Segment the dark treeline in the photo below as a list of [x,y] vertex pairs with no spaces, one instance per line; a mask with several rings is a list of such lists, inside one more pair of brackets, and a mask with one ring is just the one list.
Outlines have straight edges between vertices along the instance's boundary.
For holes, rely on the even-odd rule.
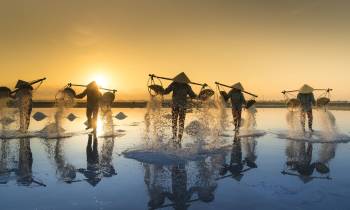
[[[113,102],[112,107],[115,108],[145,108],[147,105],[147,101],[119,101],[117,102]],[[286,106],[284,101],[257,101],[256,106],[258,108],[285,108]],[[335,110],[333,109],[346,110],[350,110],[350,102],[346,101],[334,101],[329,104],[329,108]],[[38,100],[33,102],[33,107],[36,108],[48,108],[55,107],[55,101],[47,100]],[[84,101],[78,101],[74,107],[77,108],[85,108],[86,106],[86,102]],[[171,105],[171,101],[169,100],[164,100],[163,105],[163,107],[170,107]],[[11,107],[15,107],[15,104],[14,104],[10,102],[9,106]]]

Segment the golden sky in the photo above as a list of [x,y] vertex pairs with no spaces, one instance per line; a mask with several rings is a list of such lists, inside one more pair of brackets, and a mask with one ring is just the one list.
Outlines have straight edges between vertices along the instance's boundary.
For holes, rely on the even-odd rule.
[[14,87],[17,79],[31,80],[43,77],[49,78],[34,96],[38,99],[53,99],[55,92],[69,82],[85,84],[94,79],[105,81],[104,87],[119,89],[119,100],[147,99],[147,75],[151,73],[172,77],[184,70],[194,82],[205,82],[214,87],[214,81],[230,84],[240,81],[248,91],[258,94],[260,99],[282,99],[281,90],[299,88],[302,84],[307,83],[316,88],[334,87],[333,99],[342,100],[350,100],[350,90],[347,86],[350,81],[350,1],[339,0],[175,0],[7,0],[0,0],[0,85]]

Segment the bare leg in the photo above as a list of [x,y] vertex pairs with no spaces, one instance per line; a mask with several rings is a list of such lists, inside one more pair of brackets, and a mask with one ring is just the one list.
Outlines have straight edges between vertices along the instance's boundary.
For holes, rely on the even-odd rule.
[[312,129],[313,125],[313,115],[312,110],[311,110],[307,112],[308,120],[308,126],[310,131],[313,132],[313,127]]
[[235,130],[238,130],[240,126],[241,118],[241,111],[236,109],[232,109],[232,113],[234,122]]
[[177,107],[172,107],[172,125],[173,139],[176,140],[177,134],[177,124],[179,113],[179,108]]
[[305,132],[305,125],[306,115],[305,117],[306,113],[303,111],[301,111],[300,120],[303,131]]
[[86,129],[88,129],[92,127],[92,121],[91,117],[92,119],[92,114],[93,110],[91,108],[87,107],[86,113],[87,119],[88,124]]
[[180,108],[179,111],[179,131],[178,138],[180,142],[182,139],[182,137],[183,135],[185,122],[186,114],[185,108]]

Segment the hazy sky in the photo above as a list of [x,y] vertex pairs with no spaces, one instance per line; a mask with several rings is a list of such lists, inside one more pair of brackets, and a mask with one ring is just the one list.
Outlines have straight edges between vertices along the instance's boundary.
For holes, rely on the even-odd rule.
[[305,82],[317,88],[334,87],[333,99],[350,100],[350,26],[350,1],[330,0],[220,0],[80,0],[0,0],[0,69],[1,73],[0,84],[13,87],[17,79],[31,80],[46,76],[48,79],[36,94],[36,98],[53,99],[55,91],[69,82],[85,83],[96,78],[107,81],[104,86],[119,89],[119,99],[147,99],[146,85],[148,72],[171,77],[182,71],[186,72],[192,81],[209,83],[213,86],[214,81],[230,84],[240,81],[248,91],[258,94],[260,99],[281,99],[280,90],[298,88]]

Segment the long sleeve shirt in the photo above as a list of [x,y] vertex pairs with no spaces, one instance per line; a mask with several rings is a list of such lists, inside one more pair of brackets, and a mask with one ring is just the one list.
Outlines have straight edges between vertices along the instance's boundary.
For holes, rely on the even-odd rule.
[[237,110],[241,110],[244,103],[245,105],[246,103],[246,101],[242,92],[240,91],[234,90],[232,90],[228,93],[227,98],[231,100],[232,108],[233,109]]
[[76,94],[76,98],[81,99],[87,96],[87,105],[89,108],[93,108],[98,107],[100,98],[101,98],[102,94],[97,90],[91,90],[87,88],[81,93],[77,95]]
[[168,94],[171,92],[173,92],[172,98],[173,104],[173,106],[180,107],[186,107],[187,102],[187,98],[188,94],[191,98],[196,98],[197,96],[193,91],[190,85],[183,83],[173,82],[165,89],[164,94]]
[[299,93],[297,96],[297,98],[300,102],[301,103],[301,107],[302,111],[306,112],[312,110],[312,106],[315,105],[316,102],[315,101],[314,94],[312,93],[305,94]]

